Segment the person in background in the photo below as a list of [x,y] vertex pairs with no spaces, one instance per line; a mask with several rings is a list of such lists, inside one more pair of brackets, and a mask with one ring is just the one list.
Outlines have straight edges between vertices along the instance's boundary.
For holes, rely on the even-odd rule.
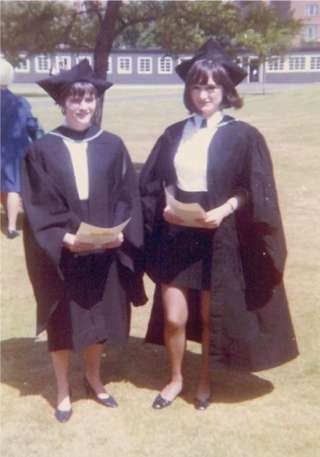
[[[204,410],[208,407],[212,394],[210,372],[228,367],[252,371],[269,368],[292,359],[298,353],[282,281],[286,251],[270,156],[263,136],[256,128],[224,113],[225,108],[240,108],[243,103],[235,87],[246,77],[245,71],[235,63],[218,42],[210,38],[191,59],[185,60],[176,67],[177,74],[185,81],[184,103],[190,115],[187,119],[169,126],[157,141],[141,172],[140,187],[145,223],[146,271],[156,284],[154,300],[146,341],[166,345],[170,366],[170,380],[154,399],[153,408],[160,409],[170,406],[183,389],[182,367],[187,338],[202,343],[202,359],[194,401],[195,409]],[[206,212],[190,224],[177,215],[166,201],[164,188],[170,188],[177,200],[183,203],[199,203]]]
[[12,83],[14,75],[14,70],[11,64],[3,58],[0,58],[0,80],[1,102],[1,188],[2,200],[6,211],[7,219],[7,237],[10,239],[16,238],[19,234],[17,230],[17,220],[19,212],[21,209],[20,186],[20,173],[21,161],[24,155],[26,148],[30,142],[41,136],[43,133],[39,126],[36,118],[32,115],[31,108],[28,102],[24,97],[15,95],[7,87]]
[[[57,385],[57,406],[54,415],[59,422],[67,422],[72,415],[71,392],[68,374],[70,350],[83,351],[85,373],[83,382],[86,390],[101,405],[112,408],[118,406],[116,400],[107,392],[100,374],[101,356],[105,342],[126,342],[130,326],[130,304],[141,305],[146,302],[143,286],[140,260],[143,243],[142,216],[136,175],[125,145],[118,136],[102,130],[93,123],[99,97],[113,84],[96,77],[86,58],[71,69],[37,82],[60,106],[64,115],[64,121],[59,127],[49,132],[29,147],[22,166],[22,195],[25,214],[24,239],[27,266],[37,304],[37,333],[46,329],[48,337],[48,348],[51,354]],[[104,228],[117,226],[129,218],[129,223],[116,239],[98,247],[88,242],[80,242],[75,235],[82,222]]]

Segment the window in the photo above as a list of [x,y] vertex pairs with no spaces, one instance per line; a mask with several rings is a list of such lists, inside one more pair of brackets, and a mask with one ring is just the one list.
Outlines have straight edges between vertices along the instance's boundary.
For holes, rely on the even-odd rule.
[[306,5],[305,9],[306,13],[306,16],[315,16],[319,15],[320,11],[320,9],[319,5],[314,3],[309,3],[311,4]]
[[141,74],[151,74],[152,72],[152,58],[150,57],[138,57],[138,73]]
[[306,41],[315,41],[317,38],[317,26],[313,24],[308,24],[310,25],[305,26],[304,33],[304,37]]
[[305,57],[303,56],[298,56],[294,57],[290,57],[289,60],[289,70],[293,71],[298,70],[304,70],[305,68]]
[[76,61],[77,65],[81,60],[87,59],[89,62],[90,66],[93,66],[93,59],[92,55],[88,54],[84,55],[81,55],[76,57]]
[[110,55],[108,58],[108,68],[107,72],[108,74],[112,73],[112,59]]
[[35,59],[35,68],[36,72],[41,73],[46,73],[50,71],[51,63],[51,58],[45,55],[37,55]]
[[320,70],[320,56],[311,56],[310,67],[311,70]]
[[18,66],[15,67],[15,72],[20,73],[26,73],[30,72],[30,60],[21,55],[20,57],[25,60],[23,60],[21,61]]
[[71,69],[71,56],[69,56],[57,55],[55,61],[56,65],[56,69],[59,73],[60,70],[67,70]]
[[284,57],[274,57],[269,60],[268,63],[268,68],[267,66],[268,71],[272,72],[273,71],[283,71],[284,69]]
[[117,60],[117,70],[119,74],[128,74],[132,73],[132,58],[130,57],[118,57]]
[[173,61],[171,57],[165,56],[163,56],[158,58],[158,73],[161,74],[171,74],[173,70]]

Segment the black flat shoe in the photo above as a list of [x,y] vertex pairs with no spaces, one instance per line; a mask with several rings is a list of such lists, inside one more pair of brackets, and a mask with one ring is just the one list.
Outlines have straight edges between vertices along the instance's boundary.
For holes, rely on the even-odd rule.
[[152,408],[157,409],[162,409],[168,407],[174,402],[166,399],[159,393],[155,399],[154,400],[152,406]]
[[209,402],[209,398],[202,400],[201,400],[195,397],[194,404],[195,409],[202,411],[206,410],[208,407],[210,403]]
[[9,239],[13,239],[19,236],[19,234],[17,230],[9,230],[8,228],[7,233],[7,238]]
[[54,414],[56,419],[61,423],[68,422],[72,414],[72,409],[66,411],[60,410],[57,407]]
[[87,395],[92,397],[99,403],[107,407],[114,408],[115,408],[119,406],[115,399],[109,394],[108,397],[104,398],[100,398],[89,383],[87,379],[88,378],[84,378],[84,384],[86,391]]

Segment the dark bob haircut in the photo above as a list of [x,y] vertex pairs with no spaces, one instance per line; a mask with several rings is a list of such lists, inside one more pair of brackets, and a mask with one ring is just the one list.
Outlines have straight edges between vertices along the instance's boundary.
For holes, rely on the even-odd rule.
[[209,59],[202,59],[194,62],[189,71],[188,70],[184,93],[184,104],[191,114],[198,111],[197,110],[193,103],[191,95],[192,87],[195,85],[206,85],[211,77],[218,86],[221,86],[223,91],[223,99],[221,104],[221,108],[227,108],[232,107],[237,109],[242,107],[243,103],[233,83],[228,74],[227,70],[221,65],[215,63]]
[[58,104],[63,107],[65,105],[66,99],[70,97],[82,99],[86,94],[95,98],[97,98],[97,89],[92,83],[83,81],[79,81],[71,84],[66,87],[60,94]]

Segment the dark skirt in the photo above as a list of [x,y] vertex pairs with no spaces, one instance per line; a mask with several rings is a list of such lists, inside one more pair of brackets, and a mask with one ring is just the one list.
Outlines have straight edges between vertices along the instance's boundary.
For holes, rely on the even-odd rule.
[[107,298],[104,294],[107,278],[115,267],[114,255],[109,253],[82,255],[74,255],[64,250],[61,265],[61,269],[64,275],[66,285],[63,299],[59,302],[48,323],[47,329],[48,337],[48,345],[49,351],[54,351],[64,349],[81,349],[85,347],[105,341],[108,337],[104,308],[107,306]]
[[[107,340],[118,342],[124,342],[127,338],[129,332],[130,318],[130,307],[124,282],[119,270],[115,249],[82,254],[75,254],[63,248],[60,266],[64,279],[64,291],[62,300],[58,303],[47,324],[48,344],[49,351],[54,351],[66,349],[82,350],[91,345],[101,343]],[[83,219],[86,220],[88,210],[86,201],[82,201]]]
[[[182,288],[188,288],[200,290],[210,290],[212,255],[212,243],[213,231],[207,229],[187,227],[164,223],[160,235],[159,243],[162,247],[159,250],[159,264],[160,282]],[[199,203],[206,210],[208,211],[207,192],[186,192],[176,188],[175,191],[175,198],[185,203]]]

